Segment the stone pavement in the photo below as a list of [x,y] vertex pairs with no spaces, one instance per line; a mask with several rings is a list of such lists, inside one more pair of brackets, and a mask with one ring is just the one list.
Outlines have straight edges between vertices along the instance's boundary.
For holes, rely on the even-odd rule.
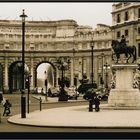
[[109,108],[108,110],[108,105],[106,104],[101,104],[100,107],[101,107],[100,112],[95,112],[93,109],[93,112],[88,112],[88,105],[80,106],[80,102],[79,101],[79,106],[65,107],[49,109],[45,109],[41,111],[35,111],[31,113],[27,114],[26,118],[21,118],[21,116],[20,114],[13,116],[9,117],[8,122],[15,123],[13,124],[28,125],[36,126],[59,127],[69,127],[88,128],[140,128],[140,111],[139,109],[133,110],[135,109],[127,110],[120,110],[119,108],[116,110],[112,108]]

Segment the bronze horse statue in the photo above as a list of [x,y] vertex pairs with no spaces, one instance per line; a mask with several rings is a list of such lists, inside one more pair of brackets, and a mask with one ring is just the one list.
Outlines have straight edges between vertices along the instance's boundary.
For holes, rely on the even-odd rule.
[[126,62],[127,64],[129,60],[132,56],[133,58],[132,62],[133,64],[136,59],[136,48],[133,44],[133,46],[122,46],[122,44],[117,40],[112,40],[112,44],[111,45],[114,52],[113,54],[112,52],[112,60],[114,60],[113,56],[114,56],[115,53],[117,59],[116,62],[117,64],[120,57],[120,54],[125,54],[126,59],[127,58]]

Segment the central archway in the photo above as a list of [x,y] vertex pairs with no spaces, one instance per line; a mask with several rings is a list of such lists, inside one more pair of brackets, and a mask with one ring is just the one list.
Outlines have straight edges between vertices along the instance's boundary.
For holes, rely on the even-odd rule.
[[43,61],[38,64],[37,65],[35,71],[35,87],[39,87],[41,88],[45,87],[45,79],[47,79],[48,83],[48,88],[52,86],[55,87],[56,87],[56,69],[54,65],[50,62],[46,61]]

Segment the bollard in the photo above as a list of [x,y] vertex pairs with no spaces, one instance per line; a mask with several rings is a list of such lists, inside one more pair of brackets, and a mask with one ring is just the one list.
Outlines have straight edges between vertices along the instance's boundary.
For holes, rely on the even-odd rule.
[[42,109],[42,100],[40,96],[40,112]]
[[23,96],[21,96],[21,118],[26,118],[26,98]]
[[93,102],[91,98],[89,101],[89,112],[93,112]]

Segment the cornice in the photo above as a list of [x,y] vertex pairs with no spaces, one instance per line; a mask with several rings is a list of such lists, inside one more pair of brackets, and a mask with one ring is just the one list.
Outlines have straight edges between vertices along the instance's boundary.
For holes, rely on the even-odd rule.
[[113,14],[126,10],[133,8],[140,7],[140,4],[134,4],[129,6],[128,6],[118,9],[115,10],[110,13]]
[[115,29],[126,26],[139,24],[140,23],[140,19],[139,19],[135,21],[124,22],[124,23],[117,24],[113,26],[111,26],[111,29]]

